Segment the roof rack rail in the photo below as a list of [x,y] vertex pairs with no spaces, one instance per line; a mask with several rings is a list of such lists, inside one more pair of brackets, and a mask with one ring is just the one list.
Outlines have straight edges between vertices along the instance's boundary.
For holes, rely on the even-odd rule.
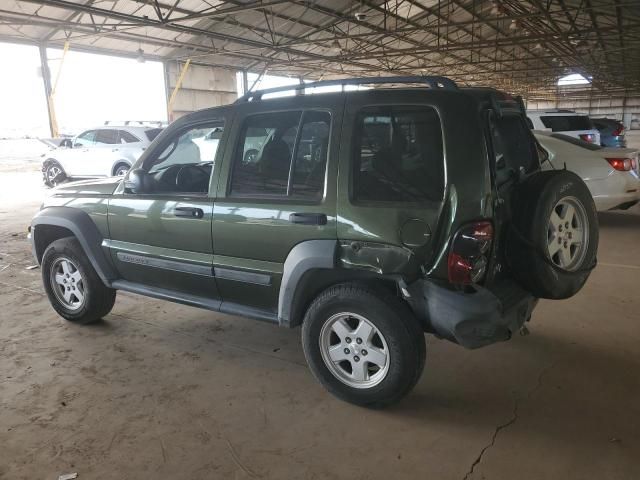
[[303,95],[305,89],[330,86],[360,85],[373,84],[383,84],[414,83],[426,84],[433,89],[438,89],[457,90],[458,86],[454,81],[446,77],[440,76],[388,76],[384,77],[364,77],[319,81],[288,86],[271,88],[267,89],[248,92],[237,100],[236,103],[261,100],[263,95],[268,94],[286,91],[295,91],[297,95]]

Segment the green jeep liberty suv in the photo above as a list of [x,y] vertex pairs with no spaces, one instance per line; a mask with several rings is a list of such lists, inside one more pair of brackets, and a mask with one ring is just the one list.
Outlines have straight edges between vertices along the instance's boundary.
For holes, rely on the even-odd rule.
[[[302,346],[311,371],[324,386],[339,398],[364,406],[387,406],[407,394],[418,381],[425,363],[425,331],[472,349],[508,339],[529,320],[538,298],[568,298],[582,287],[595,263],[599,235],[593,201],[581,178],[565,170],[539,171],[544,158],[525,122],[522,100],[488,88],[466,89],[443,77],[389,77],[330,81],[247,93],[234,104],[195,112],[179,119],[161,133],[125,177],[79,182],[58,186],[31,222],[30,233],[34,256],[41,265],[44,286],[54,309],[65,319],[79,323],[94,322],[111,312],[117,289],[291,327],[302,325]],[[322,93],[321,87],[342,85],[342,92]],[[283,98],[285,88],[296,94]]]

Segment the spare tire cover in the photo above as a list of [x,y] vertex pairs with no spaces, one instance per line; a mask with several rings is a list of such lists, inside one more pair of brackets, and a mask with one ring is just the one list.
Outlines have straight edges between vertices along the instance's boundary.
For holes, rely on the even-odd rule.
[[586,184],[575,173],[564,170],[538,172],[517,185],[513,194],[511,206],[512,210],[511,223],[507,236],[506,251],[507,262],[513,275],[520,284],[538,298],[557,299],[569,298],[577,293],[585,283],[595,265],[598,245],[598,228],[595,204]]

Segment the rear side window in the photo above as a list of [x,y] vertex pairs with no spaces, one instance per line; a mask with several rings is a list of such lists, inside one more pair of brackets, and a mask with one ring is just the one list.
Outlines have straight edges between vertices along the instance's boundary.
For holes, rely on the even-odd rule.
[[124,130],[120,130],[119,133],[120,139],[120,143],[135,143],[140,141],[139,139],[132,134]]
[[563,131],[590,130],[594,129],[594,125],[589,117],[585,115],[563,115],[561,116],[541,116],[540,118],[543,124],[547,128],[551,128],[552,132]]
[[261,114],[248,117],[244,124],[234,158],[230,190],[231,195],[291,197],[309,200],[319,200],[323,193],[330,132],[330,116],[329,112],[313,111],[303,112],[284,112]]
[[354,201],[369,202],[421,202],[427,200],[438,200],[442,198],[444,187],[444,177],[442,133],[440,119],[435,109],[428,107],[385,106],[363,109],[356,118],[352,173],[352,196]]
[[145,131],[145,134],[149,141],[153,141],[159,134],[163,129],[161,128],[153,128],[155,129],[150,129]]

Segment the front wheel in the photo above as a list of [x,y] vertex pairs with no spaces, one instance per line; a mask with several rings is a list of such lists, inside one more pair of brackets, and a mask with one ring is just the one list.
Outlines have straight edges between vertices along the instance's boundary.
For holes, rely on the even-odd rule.
[[384,290],[374,290],[364,285],[344,284],[331,287],[314,300],[305,317],[302,329],[302,341],[306,359],[313,374],[331,393],[348,402],[367,407],[383,407],[397,402],[411,390],[419,379],[424,367],[426,346],[422,328],[408,307],[400,299]]
[[66,176],[61,166],[56,162],[51,161],[46,167],[44,171],[44,182],[47,186],[52,188],[56,186],[66,179]]
[[52,242],[45,251],[42,260],[42,275],[44,287],[51,304],[58,314],[67,320],[81,324],[94,323],[110,312],[114,304],[116,296],[116,291],[105,286],[96,273],[78,241],[72,237],[66,237]]
[[130,168],[131,167],[127,164],[118,164],[114,170],[114,176],[118,177],[122,177],[126,175]]

